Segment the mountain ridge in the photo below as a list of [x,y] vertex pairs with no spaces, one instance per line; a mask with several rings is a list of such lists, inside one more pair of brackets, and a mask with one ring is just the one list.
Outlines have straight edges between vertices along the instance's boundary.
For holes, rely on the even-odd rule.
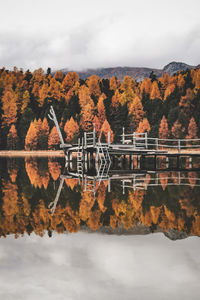
[[[88,69],[81,71],[76,71],[78,74],[80,78],[84,80],[93,75],[98,75],[101,79],[105,78],[109,79],[113,76],[115,76],[121,80],[123,80],[124,76],[129,76],[134,78],[138,81],[142,81],[145,77],[149,77],[152,71],[157,77],[161,77],[163,73],[168,73],[170,76],[179,71],[185,71],[185,70],[199,67],[200,65],[194,66],[181,62],[177,62],[173,61],[163,67],[163,69],[152,68],[144,67],[118,67],[104,68]],[[58,70],[66,74],[71,71],[74,71],[65,68]]]

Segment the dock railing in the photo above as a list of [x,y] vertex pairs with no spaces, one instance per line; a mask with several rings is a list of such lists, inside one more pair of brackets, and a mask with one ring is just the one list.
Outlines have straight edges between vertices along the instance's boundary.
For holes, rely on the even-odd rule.
[[128,145],[129,147],[132,146],[134,150],[135,149],[145,149],[159,151],[163,150],[164,151],[172,151],[180,153],[182,149],[183,150],[189,150],[200,149],[200,139],[168,139],[154,138],[148,137],[147,132],[143,133],[139,133],[135,132],[126,134],[123,127],[123,132],[121,136],[121,141],[123,145]]
[[95,124],[93,124],[93,130],[90,132],[84,132],[84,147],[87,148],[88,146],[92,146],[95,147],[97,141],[97,137],[95,128]]
[[159,151],[161,150],[166,151],[174,151],[180,153],[181,153],[181,150],[195,150],[200,149],[200,139],[169,139],[151,138],[147,138],[147,141],[148,149],[153,149]]

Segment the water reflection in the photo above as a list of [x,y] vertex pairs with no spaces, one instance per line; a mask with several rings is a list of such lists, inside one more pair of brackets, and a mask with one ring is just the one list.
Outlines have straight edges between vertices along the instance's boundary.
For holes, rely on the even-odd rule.
[[58,233],[75,232],[82,230],[121,234],[133,234],[137,233],[144,234],[152,232],[164,232],[170,239],[184,238],[190,235],[200,235],[200,203],[199,199],[200,183],[199,171],[187,170],[187,164],[184,171],[170,171],[165,169],[158,171],[131,169],[125,164],[124,168],[112,169],[106,175],[99,177],[92,169],[82,176],[76,174],[75,169],[63,168],[61,159],[43,159],[28,158],[24,159],[1,159],[1,189],[0,194],[1,200],[0,205],[0,236],[6,236],[14,233],[16,237],[25,233],[30,234],[34,232],[42,237],[47,231],[50,237],[54,231]]

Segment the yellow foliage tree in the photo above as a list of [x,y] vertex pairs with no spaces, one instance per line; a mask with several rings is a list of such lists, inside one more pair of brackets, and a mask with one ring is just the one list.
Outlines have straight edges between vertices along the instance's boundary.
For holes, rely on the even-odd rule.
[[89,77],[86,81],[86,83],[89,89],[91,95],[94,95],[95,97],[99,97],[101,93],[99,85],[99,81],[100,79],[97,75],[93,75]]
[[25,110],[30,102],[30,97],[29,92],[27,89],[23,94],[21,108],[21,113],[23,114]]
[[65,92],[67,92],[78,82],[79,78],[78,74],[75,72],[68,72],[62,82],[62,88],[63,88]]
[[6,91],[3,96],[2,99],[2,104],[3,102],[2,108],[3,110],[2,121],[4,127],[6,125],[9,126],[17,121],[17,98],[13,91]]
[[89,103],[93,102],[90,96],[90,92],[88,87],[84,85],[82,85],[79,90],[79,103],[81,108],[85,108],[83,107]]
[[82,128],[84,131],[88,131],[92,130],[93,126],[94,112],[94,104],[92,100],[90,101],[92,102],[87,104],[82,108],[81,113],[81,117],[80,124]]
[[135,131],[140,122],[143,118],[145,113],[144,112],[142,104],[140,98],[137,96],[135,96],[129,106],[129,115],[131,115],[131,126]]
[[152,100],[157,99],[161,99],[160,91],[158,86],[157,81],[154,81],[152,84],[151,92],[150,97]]
[[106,113],[104,103],[104,99],[106,98],[105,94],[101,94],[101,96],[99,98],[97,105],[97,109],[98,113],[97,115],[100,122],[101,127],[104,122],[106,118]]

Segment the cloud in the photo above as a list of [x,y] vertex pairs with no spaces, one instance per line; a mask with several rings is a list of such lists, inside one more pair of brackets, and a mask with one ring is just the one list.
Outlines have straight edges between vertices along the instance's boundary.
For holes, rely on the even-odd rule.
[[60,299],[87,299],[92,300],[113,299],[118,300],[125,299],[130,300],[134,298],[143,300],[148,298],[157,300],[168,299],[184,300],[188,299],[199,300],[200,257],[199,252],[200,238],[194,237],[174,242],[165,238],[163,234],[157,234],[141,236],[119,236],[84,233],[80,232],[76,234],[66,235],[54,234],[52,238],[45,236],[41,238],[34,235],[21,237],[16,240],[11,236],[1,240],[0,247],[0,297],[5,300],[12,299],[29,300],[42,299],[47,300]]
[[[64,0],[59,0],[58,4],[52,1],[28,1],[20,0],[17,6],[13,0],[9,0],[2,6],[2,19],[0,33],[0,65],[10,68],[14,66],[33,69],[41,67],[45,68],[50,67],[57,69],[62,68],[77,69],[118,66],[142,66],[162,68],[166,64],[173,60],[182,61],[195,65],[200,63],[200,25],[198,12],[200,7],[200,1],[193,0],[191,5],[185,0],[175,2],[171,0],[161,2],[157,0],[147,1],[143,0],[139,1],[124,0],[123,4],[118,1],[100,1],[93,2],[89,0],[67,4]],[[13,11],[9,9],[13,2]]]

